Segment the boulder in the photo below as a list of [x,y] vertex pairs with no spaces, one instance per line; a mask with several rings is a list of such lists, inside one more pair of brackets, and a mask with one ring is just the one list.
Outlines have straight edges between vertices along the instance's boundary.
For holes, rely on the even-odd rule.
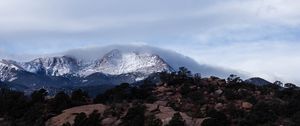
[[[157,108],[157,104],[145,104],[147,108],[147,111],[151,111],[150,112],[156,109],[159,109],[158,113],[154,113],[156,117],[162,121],[163,125],[167,125],[177,111],[176,111],[172,108],[171,107],[159,106],[159,108]],[[202,123],[204,119],[200,118],[193,118],[189,116],[185,113],[180,112],[180,114],[185,121],[186,125],[191,126],[201,126],[201,122]]]
[[226,80],[224,79],[219,79],[218,82],[219,85],[225,85],[226,84]]
[[156,104],[160,106],[167,106],[167,103],[169,102],[165,101],[157,101],[153,104]]
[[247,102],[242,102],[242,105],[241,105],[243,109],[249,110],[252,109],[253,105],[251,103]]
[[155,111],[161,107],[157,104],[145,104],[145,106],[146,106],[148,111],[152,112]]
[[215,91],[215,94],[220,95],[223,93],[223,90],[219,89]]
[[172,89],[167,87],[161,86],[157,88],[156,91],[161,93],[166,92],[171,92],[172,90]]

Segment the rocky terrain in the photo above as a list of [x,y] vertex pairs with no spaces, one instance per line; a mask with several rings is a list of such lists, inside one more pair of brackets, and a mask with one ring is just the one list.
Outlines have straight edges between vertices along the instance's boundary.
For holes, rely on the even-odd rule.
[[[288,92],[297,94],[299,91],[288,85],[282,88],[280,83],[258,84],[258,82],[266,82],[260,78],[258,79],[262,81],[253,81],[256,83],[250,83],[249,80],[244,81],[235,76],[230,76],[227,80],[216,77],[202,78],[196,75],[192,77],[186,76],[180,76],[180,72],[176,75],[161,73],[162,82],[158,83],[153,86],[140,87],[141,93],[135,88],[125,84],[119,86],[97,97],[94,101],[96,103],[102,103],[102,105],[107,107],[107,111],[98,110],[102,115],[100,121],[103,126],[132,125],[145,125],[147,126],[154,121],[155,125],[170,125],[175,115],[179,114],[181,119],[176,121],[182,121],[185,126],[203,126],[250,125],[296,125],[295,117],[289,117],[290,108],[287,107],[295,103],[285,99]],[[126,122],[124,125],[124,121],[128,115],[130,110],[141,106],[144,107],[142,122]],[[108,112],[113,110],[115,112],[119,113],[118,117]],[[62,114],[52,118],[49,121],[55,120],[66,113]],[[89,106],[81,106],[82,109],[89,109]],[[70,121],[70,125],[74,125],[74,121]],[[127,95],[126,91],[132,91]],[[300,110],[298,107],[292,109]],[[250,80],[254,80],[258,78],[253,78]],[[67,119],[64,123],[68,123]],[[148,121],[150,117],[152,120]],[[71,117],[74,118],[75,114]]]
[[300,123],[300,100],[300,90],[296,85],[289,83],[284,84],[279,81],[273,83],[263,84],[258,83],[266,81],[259,78],[253,78],[245,81],[234,75],[229,76],[226,80],[214,76],[208,77],[202,77],[198,74],[192,75],[190,71],[183,67],[179,71],[170,73],[166,72],[159,73],[160,81],[154,82],[146,79],[142,83],[134,85],[126,83],[123,83],[100,94],[93,98],[89,97],[88,93],[81,90],[77,90],[70,93],[64,92],[60,92],[53,96],[49,96],[46,90],[42,89],[33,92],[29,98],[18,92],[8,90],[3,87],[0,92],[0,125],[6,126],[10,125],[67,126],[167,126],[236,126],[271,125],[294,126]]

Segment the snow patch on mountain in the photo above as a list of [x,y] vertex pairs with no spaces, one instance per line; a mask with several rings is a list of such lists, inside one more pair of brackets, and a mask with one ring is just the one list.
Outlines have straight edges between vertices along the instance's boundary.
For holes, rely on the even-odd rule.
[[[75,57],[78,59],[82,59],[86,61],[88,61],[98,59],[105,57],[106,54],[112,50],[116,49],[123,53],[124,54],[128,53],[137,52],[141,54],[150,54],[157,55],[170,66],[172,67],[172,70],[178,70],[179,67],[185,67],[192,71],[194,73],[201,73],[201,75],[207,77],[212,76],[216,76],[225,78],[229,76],[231,74],[235,74],[240,76],[243,78],[247,78],[246,73],[242,73],[234,70],[217,67],[206,64],[200,64],[191,58],[183,55],[171,50],[163,49],[155,47],[142,45],[109,45],[111,46],[98,47],[86,48],[76,49],[70,50],[62,54],[69,56]],[[92,67],[90,72],[92,73],[95,69]],[[89,72],[85,70],[86,74]]]
[[10,61],[5,60],[1,60],[0,63],[0,79],[1,81],[5,81],[10,79],[15,78],[16,74],[17,71],[22,70],[23,70],[22,68]]
[[12,76],[13,73],[8,70],[14,69],[19,70],[21,69],[28,72],[40,75],[53,76],[69,76],[86,77],[95,73],[102,73],[108,75],[134,74],[136,77],[145,78],[151,74],[157,72],[166,71],[170,71],[171,67],[161,58],[155,54],[144,52],[132,51],[128,51],[124,52],[117,49],[113,49],[100,58],[98,59],[88,61],[84,61],[80,59],[72,58],[71,56],[53,57],[38,58],[28,62],[17,62],[13,61],[9,62],[4,62],[4,61],[0,64],[1,68],[1,80],[9,81],[10,80],[15,80],[14,76]]
[[[73,77],[80,79],[85,79],[100,72],[102,77],[108,78],[116,75],[120,77],[121,75],[127,81],[129,76],[131,78],[129,79],[138,81],[146,78],[153,73],[164,71],[173,71],[182,66],[186,67],[194,72],[194,73],[199,72],[204,76],[211,76],[211,75],[223,77],[227,77],[231,73],[241,75],[234,71],[213,67],[206,65],[200,65],[192,59],[172,51],[146,46],[111,46],[107,47],[85,50],[80,50],[70,51],[64,54],[66,56],[56,57],[50,57],[40,58],[27,62],[4,61],[0,62],[0,78],[2,81],[15,80],[15,74],[19,73],[15,71],[23,71],[20,77],[24,77],[23,73],[28,76],[25,78],[32,77],[38,78],[48,76],[64,77],[74,79]],[[100,78],[94,75],[92,79],[98,79]],[[128,77],[124,76],[128,73]],[[18,77],[17,80],[21,80]]]
[[101,72],[107,74],[113,75],[117,75],[136,72],[134,73],[142,73],[148,75],[155,72],[168,71],[170,70],[170,66],[165,62],[157,55],[153,54],[136,52],[122,52],[119,50],[115,49],[108,53],[101,59],[96,61],[96,63],[92,66],[88,67],[87,69],[83,70],[82,75],[88,75],[95,72]]
[[62,56],[64,57],[55,57],[39,58],[29,62],[21,63],[20,63],[23,68],[29,72],[34,73],[43,73],[50,76],[61,76],[69,74],[73,74],[73,73],[77,72],[78,66],[77,60],[70,57]]

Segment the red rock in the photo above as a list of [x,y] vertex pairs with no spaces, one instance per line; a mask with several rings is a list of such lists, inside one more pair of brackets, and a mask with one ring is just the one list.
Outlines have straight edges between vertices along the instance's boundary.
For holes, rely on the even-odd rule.
[[247,102],[242,102],[242,108],[248,110],[252,109],[253,105],[251,103]]

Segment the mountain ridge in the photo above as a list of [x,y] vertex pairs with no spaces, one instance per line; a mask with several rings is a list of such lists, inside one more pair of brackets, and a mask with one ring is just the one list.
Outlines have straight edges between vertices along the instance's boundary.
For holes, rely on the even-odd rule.
[[37,58],[27,62],[22,62],[3,60],[2,66],[3,66],[0,72],[0,80],[11,84],[11,86],[20,85],[27,87],[25,90],[30,89],[30,90],[42,88],[47,88],[53,90],[59,90],[68,88],[101,85],[117,85],[121,83],[137,83],[147,78],[153,74],[165,71],[170,72],[177,71],[173,68],[184,66],[192,70],[196,70],[195,73],[200,72],[202,76],[213,76],[215,75],[225,77],[234,72],[216,68],[205,65],[200,65],[191,59],[180,54],[166,51],[155,51],[156,48],[149,48],[142,47],[138,48],[132,48],[128,49],[112,48],[103,55],[99,54],[96,52],[90,53],[96,55],[101,58],[97,58],[90,60],[85,60],[75,55],[80,55],[73,52],[73,55],[69,54],[66,54],[62,56],[55,56],[51,57]]
[[172,71],[171,67],[161,58],[156,54],[139,53],[135,52],[125,53],[118,50],[112,50],[111,52],[99,59],[92,61],[88,62],[84,62],[79,59],[74,58],[70,56],[60,56],[40,58],[35,59],[28,62],[20,62],[4,60],[0,61],[0,77],[1,81],[12,84],[10,86],[21,85],[28,87],[30,90],[42,88],[46,88],[56,90],[58,90],[63,87],[89,86],[98,85],[116,85],[122,83],[132,83],[143,80],[149,76],[154,73],[165,71]]
[[[15,65],[18,65],[18,68],[25,70],[32,73],[43,74],[50,76],[59,76],[70,75],[79,76],[77,75],[87,76],[97,72],[99,72],[110,75],[117,75],[129,73],[134,72],[149,72],[146,74],[150,74],[153,72],[160,72],[164,70],[168,71],[172,69],[165,61],[156,54],[140,53],[133,52],[129,53],[125,53],[118,51],[120,50],[115,49],[105,55],[101,58],[93,61],[88,62],[84,62],[70,56],[52,57],[38,58],[28,62],[17,62],[13,61]],[[150,70],[141,71],[145,68],[150,68]],[[111,53],[118,53],[114,54]],[[90,72],[85,71],[91,71]]]

